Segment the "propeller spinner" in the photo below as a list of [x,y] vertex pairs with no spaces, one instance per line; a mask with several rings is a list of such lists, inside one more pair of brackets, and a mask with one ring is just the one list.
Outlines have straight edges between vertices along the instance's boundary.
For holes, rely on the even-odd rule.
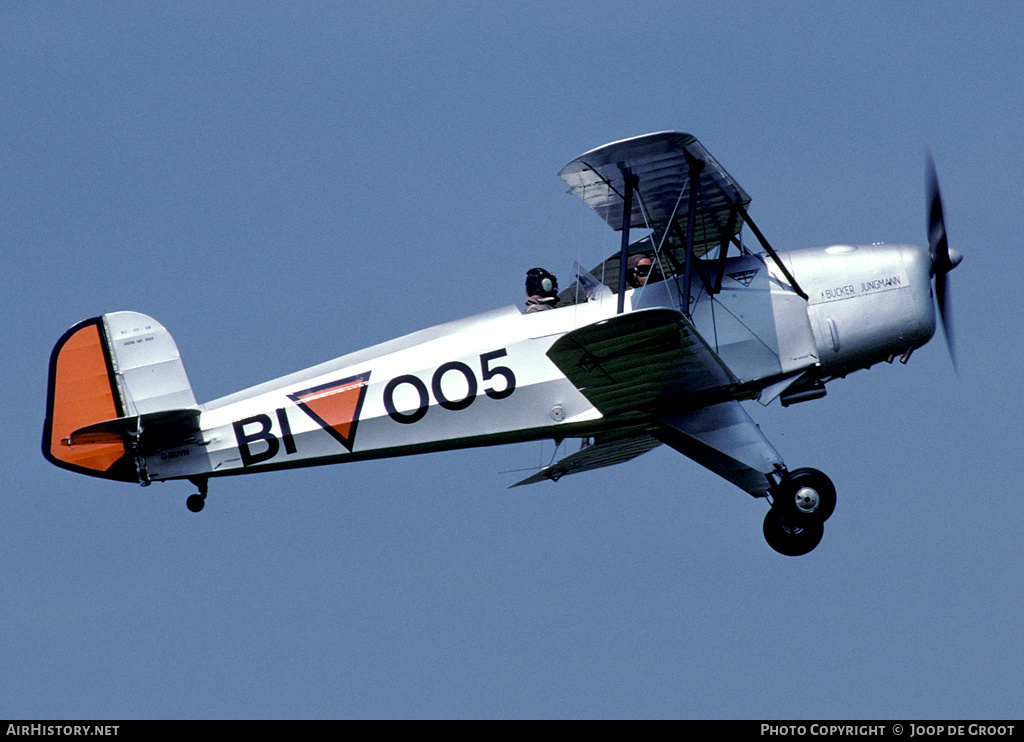
[[951,307],[950,289],[947,283],[947,274],[961,262],[963,255],[949,247],[945,228],[942,203],[934,162],[929,154],[927,171],[928,205],[928,234],[932,265],[932,273],[935,279],[935,294],[947,344],[954,369],[958,371],[956,355]]

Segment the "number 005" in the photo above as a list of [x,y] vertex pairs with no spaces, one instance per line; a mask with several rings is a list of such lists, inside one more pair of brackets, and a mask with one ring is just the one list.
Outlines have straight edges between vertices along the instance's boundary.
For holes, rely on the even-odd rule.
[[[478,390],[478,381],[471,367],[460,361],[451,361],[438,366],[431,379],[430,389],[436,401],[442,408],[453,411],[464,410],[475,401]],[[430,400],[426,384],[419,377],[412,375],[401,375],[390,380],[384,390],[384,405],[390,417],[397,422],[407,424],[418,422],[427,414]],[[480,355],[481,379],[485,384],[499,376],[505,380],[498,389],[488,385],[483,392],[490,398],[496,400],[507,398],[515,391],[516,381],[513,371],[507,366],[491,366],[491,362],[507,355],[507,349],[500,349]],[[450,399],[443,393],[442,380],[446,373],[460,373],[465,379],[468,390],[462,399]],[[403,383],[412,386],[418,397],[418,406],[408,413],[397,410],[394,401],[395,392]]]

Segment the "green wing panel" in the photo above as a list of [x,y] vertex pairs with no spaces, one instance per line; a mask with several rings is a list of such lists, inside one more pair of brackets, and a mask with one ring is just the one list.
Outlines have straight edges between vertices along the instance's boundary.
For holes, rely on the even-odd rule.
[[697,402],[717,390],[724,390],[738,382],[726,366],[707,345],[684,315],[672,309],[652,308],[619,315],[569,332],[553,344],[546,354],[558,368],[602,414],[608,417],[632,413],[651,414],[661,405]]

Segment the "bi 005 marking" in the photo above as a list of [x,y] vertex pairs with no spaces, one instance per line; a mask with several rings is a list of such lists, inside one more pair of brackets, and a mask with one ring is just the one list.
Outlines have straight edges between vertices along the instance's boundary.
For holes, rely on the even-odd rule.
[[[446,410],[459,411],[467,408],[475,401],[481,383],[489,385],[482,391],[491,399],[500,400],[509,397],[516,389],[516,376],[510,367],[490,364],[507,355],[507,350],[503,348],[480,355],[480,381],[469,365],[461,361],[450,361],[439,366],[432,375],[429,392],[425,382],[415,375],[407,374],[393,378],[386,384],[383,394],[384,406],[391,420],[404,424],[413,424],[422,419],[429,409],[431,391],[438,405]],[[351,452],[353,448],[356,426],[362,404],[362,394],[369,377],[369,372],[288,396]],[[274,422],[270,415],[262,413],[234,422],[233,427],[243,466],[247,467],[274,458],[283,447],[287,455],[298,453],[285,408],[277,408],[275,412],[280,436],[273,432]],[[320,415],[310,394],[325,395],[333,390],[358,396],[350,407],[341,406],[349,414],[343,419],[331,419],[326,410]],[[399,412],[394,401],[395,391],[404,384],[412,386],[418,397],[417,408],[408,412]],[[443,378],[450,373],[462,374],[467,386],[465,397],[450,399],[443,390]]]

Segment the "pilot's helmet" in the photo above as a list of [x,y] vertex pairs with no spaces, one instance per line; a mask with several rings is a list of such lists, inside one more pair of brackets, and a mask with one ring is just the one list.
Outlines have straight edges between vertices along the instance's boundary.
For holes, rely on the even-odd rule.
[[556,277],[545,269],[537,267],[531,269],[527,272],[526,283],[526,292],[528,296],[556,297],[558,292],[558,286]]
[[[653,268],[653,262],[649,256],[642,253],[638,253],[629,257],[627,261],[627,281],[631,287],[637,288],[645,284]],[[641,261],[646,261],[647,265],[641,265]]]

